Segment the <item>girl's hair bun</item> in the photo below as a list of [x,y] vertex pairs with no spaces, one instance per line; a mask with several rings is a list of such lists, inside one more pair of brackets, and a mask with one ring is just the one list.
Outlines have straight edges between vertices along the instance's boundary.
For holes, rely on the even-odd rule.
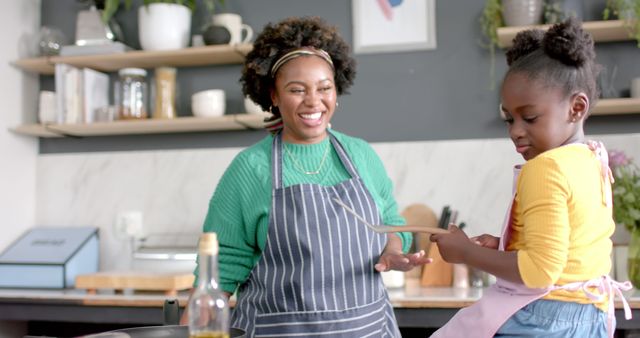
[[587,62],[595,59],[595,53],[592,39],[590,34],[582,30],[581,23],[576,19],[572,17],[563,22],[553,25],[544,35],[542,44],[545,52],[548,56],[570,66],[581,67]]
[[513,40],[513,46],[506,53],[507,63],[509,66],[514,62],[522,57],[527,55],[540,48],[543,40],[544,32],[538,29],[530,29],[518,33]]

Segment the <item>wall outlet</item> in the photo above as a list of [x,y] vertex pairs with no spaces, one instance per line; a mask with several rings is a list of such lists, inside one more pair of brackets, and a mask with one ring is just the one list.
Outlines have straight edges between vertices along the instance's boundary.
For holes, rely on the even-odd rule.
[[138,238],[142,237],[143,227],[143,213],[140,211],[127,211],[118,213],[116,217],[115,230],[117,236],[121,238]]

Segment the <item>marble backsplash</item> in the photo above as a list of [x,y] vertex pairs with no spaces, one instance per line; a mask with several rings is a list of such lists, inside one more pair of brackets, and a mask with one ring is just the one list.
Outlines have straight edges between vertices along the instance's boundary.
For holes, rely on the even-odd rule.
[[[134,210],[143,212],[143,234],[180,233],[199,233],[206,212],[209,200],[217,182],[232,159],[242,149],[238,148],[172,150],[99,153],[51,154],[39,156],[37,165],[36,226],[95,226],[100,228],[102,270],[126,269],[132,268],[131,241],[118,235],[115,229],[116,216],[120,213]],[[466,231],[471,235],[498,232],[510,197],[512,165],[522,162],[509,139],[489,139],[380,143],[372,144],[383,161],[394,184],[396,198],[401,209],[413,203],[425,203],[438,214],[445,204],[459,210],[459,219],[468,225]],[[618,135],[598,135],[590,138],[602,140],[609,149],[622,150],[640,162],[640,134]]]

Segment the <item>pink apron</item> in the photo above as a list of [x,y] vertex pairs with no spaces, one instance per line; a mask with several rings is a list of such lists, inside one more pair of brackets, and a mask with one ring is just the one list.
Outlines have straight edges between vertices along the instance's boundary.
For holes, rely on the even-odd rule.
[[[618,294],[624,305],[625,316],[627,320],[631,319],[631,311],[628,304],[621,291],[632,289],[630,282],[620,283],[606,275],[601,277],[587,281],[570,283],[562,286],[554,286],[540,289],[528,288],[524,284],[511,282],[497,277],[496,283],[485,290],[481,299],[470,306],[462,309],[444,326],[434,333],[431,337],[459,337],[468,336],[472,333],[474,337],[492,337],[509,318],[525,306],[547,295],[551,291],[561,289],[575,291],[582,289],[589,298],[598,301],[603,301],[607,296],[609,300],[608,315],[608,336],[613,338],[614,324],[614,295]],[[603,180],[611,179],[606,150],[600,142],[589,142],[587,146],[595,152],[603,165]],[[509,240],[509,232],[511,224],[511,210],[513,203],[513,197],[502,227],[499,250],[504,251],[505,245]],[[513,193],[515,198],[516,181],[521,167],[517,165],[514,169],[514,176]],[[593,293],[588,290],[595,286],[599,293]],[[607,204],[611,202],[610,197],[603,201]]]

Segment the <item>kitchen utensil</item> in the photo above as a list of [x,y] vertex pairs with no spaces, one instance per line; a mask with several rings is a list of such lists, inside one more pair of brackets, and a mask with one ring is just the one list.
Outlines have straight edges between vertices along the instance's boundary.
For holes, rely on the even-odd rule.
[[352,209],[337,198],[333,198],[333,200],[372,230],[378,233],[405,232],[422,232],[434,234],[440,234],[449,233],[449,231],[444,229],[439,229],[425,226],[421,225],[401,225],[397,226],[385,225],[374,225],[370,223],[358,214]]

